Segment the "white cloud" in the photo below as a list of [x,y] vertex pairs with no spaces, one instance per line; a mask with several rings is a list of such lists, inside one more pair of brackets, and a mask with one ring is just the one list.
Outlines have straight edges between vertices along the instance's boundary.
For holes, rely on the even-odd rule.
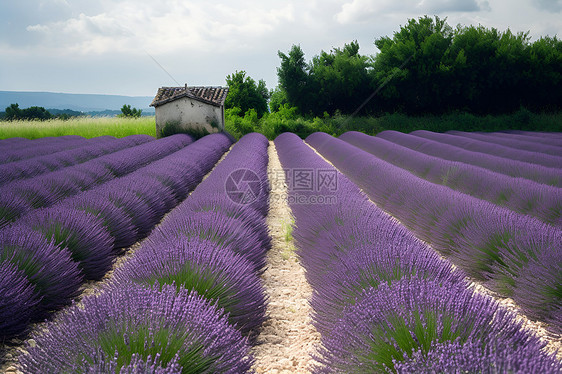
[[562,12],[562,0],[533,0],[534,4],[540,9],[546,11],[560,13],[558,12]]
[[278,50],[287,52],[293,44],[300,44],[308,60],[319,53],[358,39],[363,54],[377,53],[372,41],[382,36],[390,36],[411,18],[436,14],[446,18],[450,25],[480,24],[501,30],[530,31],[533,36],[561,34],[560,14],[552,11],[560,8],[560,1],[536,0],[397,0],[309,0],[305,1],[241,0],[221,0],[210,2],[203,0],[96,0],[19,0],[5,2],[0,13],[0,47],[3,51],[0,84],[4,89],[151,95],[157,86],[175,83],[146,55],[145,50],[180,82],[219,85],[225,83],[224,78],[236,70],[245,70],[255,79],[265,79],[271,89],[277,82],[276,69],[279,65]]
[[424,14],[428,15],[455,12],[475,12],[485,10],[490,10],[490,6],[487,0],[406,0],[399,2],[391,0],[352,0],[342,5],[340,12],[335,17],[338,22],[342,24],[347,24],[370,21],[396,15],[408,16]]
[[204,2],[185,2],[170,0],[163,3],[123,1],[106,8],[104,12],[90,15],[81,13],[76,16],[60,21],[31,25],[25,29],[29,32],[36,33],[42,37],[42,46],[74,53],[107,53],[117,49],[133,52],[141,45],[145,48],[158,53],[165,53],[180,49],[190,48],[232,50],[246,47],[250,48],[258,41],[277,31],[278,27],[295,21],[295,7],[290,3],[271,8],[255,2],[249,7],[244,8],[237,5],[219,4],[211,4]]

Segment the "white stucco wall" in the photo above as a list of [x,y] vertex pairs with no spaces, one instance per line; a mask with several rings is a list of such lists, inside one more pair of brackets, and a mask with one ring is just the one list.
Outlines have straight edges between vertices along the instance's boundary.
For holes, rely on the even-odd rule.
[[156,129],[158,137],[161,133],[161,131],[167,123],[178,125],[184,129],[204,129],[211,133],[219,132],[224,130],[224,113],[223,108],[207,104],[190,98],[184,97],[156,107],[155,111]]

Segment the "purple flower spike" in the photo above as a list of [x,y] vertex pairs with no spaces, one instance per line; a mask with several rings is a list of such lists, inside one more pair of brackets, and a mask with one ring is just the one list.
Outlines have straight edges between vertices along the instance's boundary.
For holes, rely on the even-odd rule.
[[31,205],[27,200],[8,190],[3,190],[0,194],[0,207],[3,207],[0,210],[0,229],[1,229],[17,219],[19,217],[24,214],[33,209]]
[[73,260],[79,263],[80,268],[87,279],[100,279],[111,268],[113,260],[113,241],[107,230],[98,219],[83,211],[59,207],[53,207],[34,212],[25,217],[21,222],[33,230],[39,232],[52,243],[70,251]]
[[[229,217],[240,219],[251,226],[258,231],[266,233],[268,232],[268,227],[262,214],[250,206],[239,204],[235,202],[224,194],[200,194],[196,196],[192,196],[181,205],[181,209],[177,211],[183,213],[188,211],[199,212],[212,211],[224,213]],[[270,237],[264,237],[264,240],[270,240]]]
[[174,283],[178,288],[185,288],[196,291],[202,296],[214,303],[228,313],[230,322],[246,335],[256,328],[265,320],[265,297],[259,278],[254,272],[254,267],[249,261],[227,249],[219,247],[214,243],[210,241],[193,238],[194,239],[169,242],[149,242],[141,247],[132,258],[114,273],[115,282],[112,287],[122,288],[122,283],[132,282],[151,286],[155,284],[161,285]]
[[367,290],[358,298],[358,302],[344,311],[343,316],[330,335],[324,337],[317,360],[325,366],[318,368],[317,372],[368,373],[393,370],[394,364],[418,350],[427,353],[435,342],[445,342],[460,339],[461,343],[473,340],[485,347],[487,342],[504,341],[507,349],[513,351],[527,348],[534,349],[543,347],[538,339],[524,330],[511,313],[498,307],[498,302],[469,290],[463,283],[454,284],[447,282],[420,280],[401,280],[390,285],[381,284],[378,289]]
[[137,239],[147,236],[158,221],[157,214],[147,202],[142,200],[139,196],[129,191],[117,188],[113,185],[106,187],[103,187],[92,192],[93,194],[97,194],[100,198],[111,202],[117,207],[123,210],[127,215],[131,217],[139,236]]
[[119,208],[109,201],[100,197],[94,193],[86,192],[75,197],[64,201],[61,205],[71,209],[83,211],[97,217],[106,228],[114,240],[114,248],[118,249],[128,247],[135,243],[138,233],[130,216],[126,214],[123,210]]
[[230,326],[226,317],[197,293],[181,289],[179,293],[175,285],[164,286],[161,291],[137,285],[131,285],[83,299],[83,308],[73,307],[56,322],[49,323],[44,331],[34,336],[35,346],[26,345],[27,352],[18,359],[23,372],[69,372],[79,362],[109,362],[117,360],[118,370],[123,366],[128,367],[135,364],[134,354],[144,357],[160,355],[158,365],[164,368],[169,364],[174,365],[179,364],[184,371],[191,370],[200,373],[243,373],[249,371],[253,360],[249,356],[249,345],[241,333]]
[[0,341],[12,337],[21,335],[26,329],[41,298],[33,286],[28,280],[24,272],[20,270],[13,264],[9,262],[0,262]]
[[438,254],[417,242],[395,244],[391,242],[383,246],[369,245],[355,249],[346,255],[316,287],[311,300],[311,305],[315,312],[313,317],[317,329],[323,334],[328,334],[342,315],[342,311],[347,305],[354,304],[357,298],[364,290],[372,287],[376,288],[383,283],[388,284],[404,279],[423,279],[459,283],[464,282],[464,273],[454,270],[452,264],[441,259]]
[[562,372],[562,362],[558,361],[554,355],[546,355],[540,351],[540,346],[531,344],[523,347],[512,347],[509,340],[500,340],[492,338],[486,342],[484,348],[481,341],[473,340],[461,343],[458,339],[452,342],[437,343],[433,344],[429,352],[416,351],[409,357],[405,357],[404,361],[395,361],[395,371],[400,374],[418,373],[422,374],[445,373],[516,373],[539,374],[554,374]]
[[40,233],[34,231],[30,228],[22,225],[15,225],[0,231],[0,261],[13,263],[18,269],[24,273],[28,281],[33,285],[34,289],[41,297],[40,304],[33,310],[34,318],[40,319],[50,312],[70,303],[73,298],[78,295],[80,286],[82,282],[82,276],[77,263],[72,260],[70,252],[66,249],[62,249],[51,243]]
[[153,235],[154,241],[183,240],[186,238],[197,238],[209,240],[213,242],[218,246],[229,247],[236,253],[247,259],[254,264],[256,271],[259,271],[265,267],[265,255],[270,246],[267,233],[259,232],[255,231],[251,226],[242,220],[214,211],[196,212],[174,219],[166,220]]
[[102,351],[92,360],[95,362],[89,362],[85,360],[79,364],[75,365],[70,372],[74,372],[88,374],[111,373],[128,374],[182,374],[182,368],[179,364],[179,356],[176,355],[165,367],[161,366],[160,357],[158,353],[153,359],[150,355],[145,359],[138,354],[132,354],[131,361],[128,365],[120,367],[118,357],[111,360],[106,360]]

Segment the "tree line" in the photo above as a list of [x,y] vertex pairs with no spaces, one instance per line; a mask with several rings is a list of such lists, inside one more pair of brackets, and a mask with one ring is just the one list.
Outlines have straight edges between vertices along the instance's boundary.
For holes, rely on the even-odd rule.
[[[67,120],[74,117],[84,116],[85,114],[81,112],[68,109],[61,110],[57,109],[50,109],[48,110],[43,107],[36,106],[32,106],[28,108],[20,108],[18,102],[7,107],[4,112],[0,112],[0,120],[12,121],[17,120],[41,120],[58,119]],[[142,114],[142,109],[133,108],[129,105],[125,104],[121,109],[121,113],[118,114],[117,117],[124,118],[140,118]]]
[[425,16],[417,19],[411,19],[391,36],[377,38],[374,43],[380,52],[372,56],[360,54],[359,45],[356,40],[328,52],[324,51],[307,61],[300,45],[295,45],[286,53],[279,51],[280,65],[277,69],[279,85],[269,93],[262,80],[257,83],[242,71],[226,77],[230,90],[225,105],[243,115],[252,107],[260,117],[269,110],[274,113],[284,106],[295,108],[301,116],[318,116],[338,114],[379,115],[386,113],[402,113],[410,115],[437,115],[446,113],[465,112],[481,115],[511,113],[523,107],[536,112],[560,112],[562,101],[562,41],[554,37],[545,36],[531,43],[529,33],[514,33],[481,26],[458,26],[453,28],[442,18]]

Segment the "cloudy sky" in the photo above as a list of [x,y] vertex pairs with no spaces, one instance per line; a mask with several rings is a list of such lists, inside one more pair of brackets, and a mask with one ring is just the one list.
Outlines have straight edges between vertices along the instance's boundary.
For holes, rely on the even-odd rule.
[[514,32],[529,31],[533,39],[546,35],[562,37],[562,0],[292,0],[286,1],[264,0],[159,0],[0,0],[0,90],[116,94],[139,96],[153,96],[158,87],[188,83],[192,85],[225,85],[225,76],[239,70],[244,70],[255,79],[264,79],[271,89],[277,85],[276,69],[279,65],[278,51],[287,52],[293,44],[300,44],[308,60],[322,50],[331,50],[355,39],[360,43],[362,54],[375,54],[374,39],[396,32],[410,18],[416,18],[425,14],[447,17],[449,25],[480,24],[502,30],[509,28]]

